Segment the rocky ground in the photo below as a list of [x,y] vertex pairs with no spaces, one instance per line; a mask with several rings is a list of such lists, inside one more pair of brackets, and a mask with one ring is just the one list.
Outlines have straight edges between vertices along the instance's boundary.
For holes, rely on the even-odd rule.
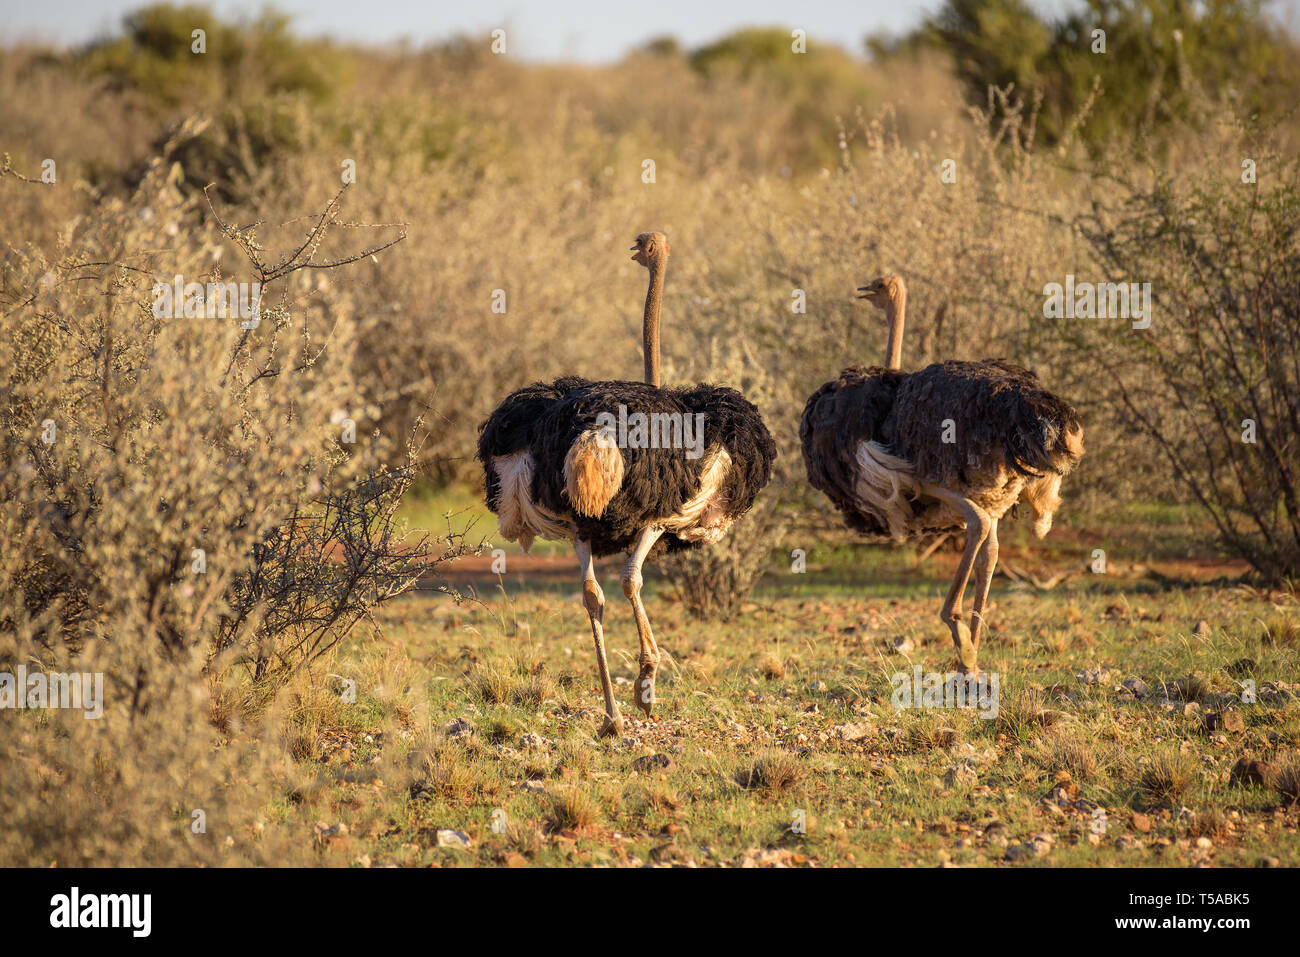
[[384,638],[354,643],[329,670],[357,680],[358,700],[315,715],[302,729],[303,799],[285,804],[277,822],[317,841],[321,863],[361,866],[550,865],[682,866],[1023,865],[1288,866],[1300,863],[1297,756],[1300,739],[1300,631],[1292,598],[1233,584],[1083,577],[1046,592],[997,581],[982,667],[998,678],[996,709],[895,707],[896,675],[951,670],[951,647],[937,614],[944,577],[941,562],[890,595],[855,597],[852,588],[767,584],[731,623],[697,623],[659,587],[648,604],[665,657],[653,721],[631,707],[636,640],[626,604],[611,597],[605,629],[627,728],[619,739],[597,739],[601,705],[587,625],[575,587],[505,582],[497,595],[457,606],[440,596],[417,594],[388,607]]

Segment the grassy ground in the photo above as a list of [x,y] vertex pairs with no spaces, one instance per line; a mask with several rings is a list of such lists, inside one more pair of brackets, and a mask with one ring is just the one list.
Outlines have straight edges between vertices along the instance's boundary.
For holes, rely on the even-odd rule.
[[[897,709],[891,702],[893,674],[951,669],[952,649],[937,613],[952,558],[942,552],[917,569],[910,551],[838,547],[811,553],[808,573],[771,575],[734,622],[692,621],[657,576],[650,576],[648,605],[664,655],[655,720],[642,721],[630,702],[637,640],[613,563],[605,567],[607,643],[628,729],[617,741],[596,739],[601,707],[589,633],[574,577],[517,561],[493,589],[490,574],[476,584],[481,601],[458,604],[422,591],[386,606],[380,641],[364,635],[340,653],[328,671],[357,680],[357,703],[308,709],[299,750],[310,782],[278,811],[280,823],[316,834],[322,863],[375,865],[562,864],[831,865],[1239,865],[1300,863],[1299,817],[1282,794],[1295,780],[1241,785],[1229,778],[1243,755],[1293,769],[1300,740],[1300,633],[1292,600],[1234,583],[1080,575],[1045,593],[995,579],[989,637],[980,664],[999,680],[996,716],[955,709]],[[471,503],[427,500],[413,507],[433,513]],[[1241,716],[1214,727],[1212,715],[1228,709]],[[1245,680],[1254,680],[1255,703],[1241,701]],[[1122,683],[1139,678],[1136,695]]]

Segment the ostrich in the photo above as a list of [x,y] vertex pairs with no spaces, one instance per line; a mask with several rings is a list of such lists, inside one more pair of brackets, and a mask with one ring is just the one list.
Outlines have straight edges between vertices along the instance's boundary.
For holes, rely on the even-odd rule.
[[645,381],[592,381],[574,376],[529,385],[510,394],[479,428],[478,457],[485,471],[487,505],[498,517],[501,534],[527,550],[535,537],[572,541],[577,555],[605,704],[600,736],[620,734],[622,723],[607,664],[603,630],[604,595],[594,573],[594,558],[630,551],[621,578],[623,591],[632,608],[640,643],[635,703],[650,718],[660,656],[642,600],[642,565],[648,557],[716,542],[752,505],[758,492],[769,482],[776,446],[757,409],[734,389],[710,385],[676,389],[660,387],[660,307],[670,245],[661,232],[645,232],[636,237],[632,259],[650,271],[643,319]]
[[[1084,455],[1081,418],[1069,404],[1044,388],[1034,372],[998,359],[938,362],[912,374],[901,371],[901,342],[907,291],[902,278],[891,274],[858,288],[859,296],[884,312],[890,328],[884,368],[850,367],[818,389],[807,401],[799,429],[808,480],[840,509],[849,527],[868,536],[886,536],[897,543],[924,531],[965,529],[965,547],[940,615],[951,632],[963,674],[978,674],[977,654],[984,625],[984,609],[998,555],[998,521],[1021,500],[1029,504],[1037,537],[1046,536],[1060,502],[1059,484]],[[975,584],[970,626],[964,618],[962,600],[973,571]]]

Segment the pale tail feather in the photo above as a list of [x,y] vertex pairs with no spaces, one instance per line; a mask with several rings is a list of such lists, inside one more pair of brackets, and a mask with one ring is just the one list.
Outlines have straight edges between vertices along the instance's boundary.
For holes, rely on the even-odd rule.
[[891,537],[897,541],[905,540],[908,525],[913,520],[913,510],[904,493],[915,493],[917,489],[910,462],[886,452],[877,442],[860,442],[856,450],[855,458],[859,467],[855,487],[855,491],[862,509],[877,518],[888,527]]

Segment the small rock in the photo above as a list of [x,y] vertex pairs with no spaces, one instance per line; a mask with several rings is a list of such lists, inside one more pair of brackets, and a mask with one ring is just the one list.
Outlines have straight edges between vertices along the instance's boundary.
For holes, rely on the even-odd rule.
[[467,736],[473,733],[475,729],[473,724],[468,718],[457,718],[448,724],[444,729],[444,733],[446,737],[455,739]]
[[945,784],[949,787],[974,785],[978,780],[978,776],[974,769],[966,762],[963,762],[949,769],[945,776]]
[[674,766],[673,760],[666,754],[657,753],[655,754],[645,755],[634,760],[631,765],[631,769],[634,773],[645,774],[666,771]]
[[1193,630],[1193,636],[1199,638],[1205,638],[1209,637],[1211,631],[1209,623],[1205,620],[1199,620],[1196,624]]
[[1256,864],[1257,867],[1268,868],[1276,868],[1281,866],[1280,858],[1269,856],[1258,858]]
[[915,651],[915,646],[911,639],[905,636],[897,636],[892,639],[893,649],[898,653],[905,656],[910,655]]
[[871,731],[871,725],[866,722],[852,722],[838,725],[832,728],[832,733],[842,740],[848,742],[857,741],[867,737]]
[[1207,730],[1236,734],[1244,732],[1245,728],[1244,720],[1240,712],[1235,710],[1227,710],[1208,714],[1205,720]]
[[544,750],[547,745],[546,739],[539,734],[531,731],[520,735],[517,741],[518,747],[522,750]]
[[1201,698],[1206,690],[1206,684],[1203,678],[1194,673],[1183,678],[1161,683],[1160,692],[1165,699],[1172,701],[1192,701]]
[[1032,839],[1024,843],[1012,845],[1006,849],[1005,858],[1012,861],[1035,857],[1041,858],[1046,856],[1052,851],[1052,842],[1043,839],[1041,835],[1037,835]]
[[1235,677],[1243,677],[1251,675],[1256,672],[1258,665],[1256,661],[1248,657],[1243,657],[1228,665],[1225,670],[1231,675]]
[[650,853],[650,859],[656,863],[670,863],[682,861],[686,856],[680,847],[674,842],[669,842],[654,847]]
[[469,849],[471,845],[471,839],[465,832],[451,829],[437,829],[436,834],[436,842],[438,847],[445,847],[461,849]]
[[1197,848],[1204,849],[1208,849],[1214,847],[1212,842],[1208,837],[1202,836],[1197,838],[1196,843]]
[[1250,759],[1243,756],[1231,770],[1229,778],[1230,783],[1240,785],[1249,783],[1262,785],[1268,787],[1276,787],[1279,780],[1280,773],[1278,768],[1270,762]]
[[1153,823],[1150,816],[1142,813],[1134,813],[1132,822],[1134,829],[1143,833],[1148,833],[1152,830]]
[[1141,699],[1146,698],[1149,694],[1149,689],[1147,685],[1141,678],[1135,677],[1126,678],[1122,683],[1122,687],[1131,692],[1136,698]]
[[1076,674],[1076,680],[1088,685],[1094,685],[1106,682],[1111,678],[1112,674],[1110,670],[1100,666],[1096,666],[1085,670]]

